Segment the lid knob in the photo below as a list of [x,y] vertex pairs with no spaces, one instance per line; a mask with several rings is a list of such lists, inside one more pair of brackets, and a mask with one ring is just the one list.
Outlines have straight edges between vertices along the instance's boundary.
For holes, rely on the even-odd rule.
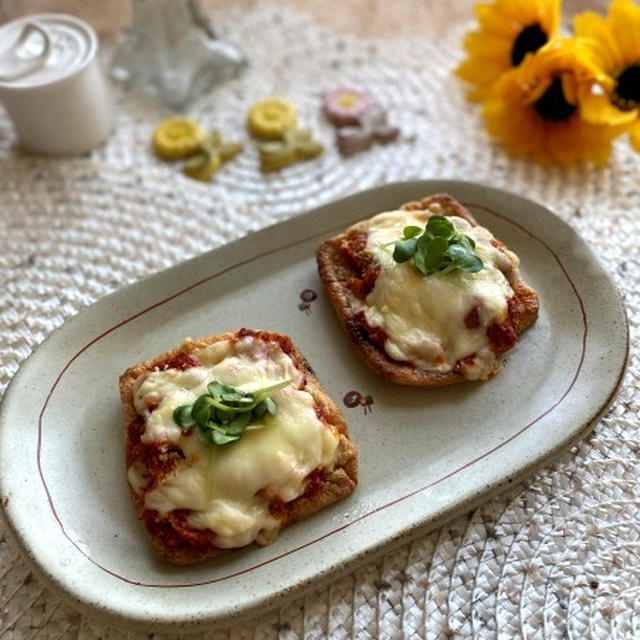
[[[0,81],[9,82],[17,80],[30,74],[44,66],[51,50],[51,40],[46,30],[35,22],[27,22],[13,44],[0,56]],[[34,38],[35,33],[40,36]]]

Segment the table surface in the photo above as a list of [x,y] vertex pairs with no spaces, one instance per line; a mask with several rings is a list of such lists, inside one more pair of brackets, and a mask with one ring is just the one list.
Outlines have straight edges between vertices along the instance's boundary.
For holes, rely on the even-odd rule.
[[[168,112],[150,98],[114,87],[118,122],[107,143],[84,158],[50,159],[24,155],[17,149],[9,120],[0,111],[0,394],[22,362],[52,330],[86,306],[115,289],[270,224],[355,191],[397,180],[440,177],[472,180],[508,189],[543,203],[571,225],[595,250],[624,297],[630,324],[632,346],[629,365],[617,400],[589,437],[561,455],[554,463],[468,514],[275,611],[227,629],[204,631],[184,638],[497,638],[640,638],[640,456],[638,330],[640,323],[640,158],[620,139],[605,170],[543,168],[509,157],[486,137],[477,106],[468,104],[453,71],[462,55],[460,40],[473,23],[471,2],[429,3],[407,0],[390,9],[384,2],[355,2],[328,12],[328,3],[297,0],[274,4],[247,1],[206,3],[221,36],[241,45],[252,64],[243,75],[196,101],[189,113],[247,143],[247,150],[206,184],[187,180],[176,167],[158,160],[148,151],[151,128]],[[22,640],[40,638],[146,638],[150,635],[113,627],[74,611],[44,586],[0,528],[0,638]],[[299,106],[302,120],[312,126],[329,147],[319,159],[268,175],[259,173],[257,155],[242,127],[247,108],[255,100],[272,93],[286,95]],[[332,129],[317,111],[322,93],[341,84],[368,87],[403,131],[399,142],[343,160],[332,145]],[[115,2],[88,17],[110,43],[114,24],[124,21],[126,2]],[[2,4],[0,22],[14,13],[44,9],[88,11],[78,2],[33,2]]]

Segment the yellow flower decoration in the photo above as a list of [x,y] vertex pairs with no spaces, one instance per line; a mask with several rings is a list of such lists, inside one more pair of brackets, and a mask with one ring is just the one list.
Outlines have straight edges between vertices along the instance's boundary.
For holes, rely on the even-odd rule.
[[579,40],[567,38],[551,42],[532,54],[528,54],[520,66],[503,75],[495,85],[483,108],[488,131],[500,141],[511,154],[529,157],[543,164],[567,165],[583,161],[591,161],[600,166],[605,164],[610,153],[612,140],[623,131],[626,127],[591,123],[581,117],[581,111],[591,109],[590,101],[607,90],[607,80],[598,67],[585,53],[585,44]]
[[174,116],[162,121],[154,130],[152,139],[153,149],[158,156],[164,159],[173,160],[187,157],[198,151],[199,145],[205,135],[205,131],[199,123],[190,118],[182,116]]
[[250,132],[256,137],[262,139],[278,139],[282,138],[285,130],[295,126],[297,122],[297,111],[295,106],[291,103],[279,97],[272,97],[256,102],[249,110],[247,121]]
[[591,100],[589,109],[583,113],[584,118],[593,122],[620,125],[626,124],[631,127],[630,132],[631,143],[636,150],[640,152],[640,7],[631,0],[614,0],[609,7],[609,15],[605,17],[587,10],[573,18],[576,35],[585,39],[595,60],[611,79],[608,89],[604,94],[596,92],[598,98]]
[[468,54],[466,59],[456,70],[457,75],[473,86],[468,95],[470,100],[481,101],[485,99],[493,85],[503,73],[519,65],[528,53],[536,51],[552,39],[558,28],[560,12],[560,0],[497,0],[493,3],[477,3],[476,14],[480,25],[479,29],[470,33],[465,37],[464,44]]

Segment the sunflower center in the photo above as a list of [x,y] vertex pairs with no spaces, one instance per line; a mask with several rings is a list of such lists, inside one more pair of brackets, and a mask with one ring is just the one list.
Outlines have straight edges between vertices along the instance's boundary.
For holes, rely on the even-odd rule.
[[513,66],[518,66],[522,61],[527,53],[536,51],[547,42],[547,36],[541,27],[539,23],[534,23],[522,29],[518,35],[513,45],[511,52],[511,59]]
[[533,105],[537,113],[544,119],[554,121],[561,121],[566,119],[574,113],[577,107],[571,104],[567,101],[562,88],[562,82],[560,77],[556,76],[549,87],[545,92]]
[[612,97],[613,103],[622,110],[631,110],[640,106],[640,63],[626,68],[619,74]]

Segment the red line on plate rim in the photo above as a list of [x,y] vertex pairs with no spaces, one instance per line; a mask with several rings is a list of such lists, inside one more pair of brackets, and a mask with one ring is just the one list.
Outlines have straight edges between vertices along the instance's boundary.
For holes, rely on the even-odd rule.
[[94,344],[116,330],[139,317],[195,288],[232,270],[264,257],[293,247],[345,227],[346,223],[260,253],[222,269],[194,283],[132,315],[106,330],[91,340],[72,356],[57,376],[45,399],[39,414],[37,441],[37,468],[52,513],[65,538],[72,544],[75,549],[100,570],[126,583],[136,586],[151,588],[179,588],[194,587],[221,582],[253,571],[306,548],[342,531],[355,524],[438,484],[485,458],[506,445],[550,413],[561,404],[573,388],[584,363],[588,330],[587,316],[583,301],[572,279],[557,253],[543,240],[514,220],[485,206],[467,201],[464,206],[482,210],[503,220],[516,227],[543,246],[554,258],[574,292],[582,314],[583,332],[580,357],[574,375],[565,391],[551,406],[504,441],[438,478],[367,512],[348,522],[304,543],[249,567],[221,576],[201,581],[178,583],[152,583],[135,580],[122,575],[98,562],[77,542],[69,534],[56,510],[44,473],[41,461],[43,417],[52,395],[63,376],[76,359]]

